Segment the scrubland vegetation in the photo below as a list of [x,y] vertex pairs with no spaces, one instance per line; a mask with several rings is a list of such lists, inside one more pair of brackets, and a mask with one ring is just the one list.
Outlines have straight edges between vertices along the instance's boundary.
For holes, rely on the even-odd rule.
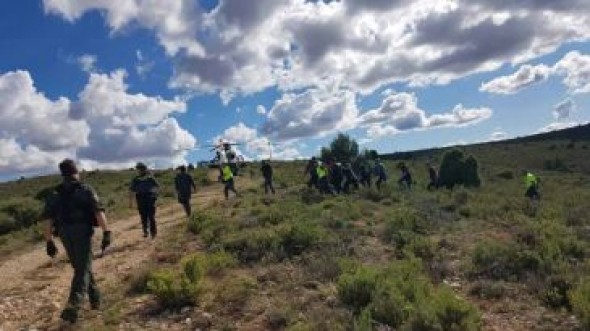
[[[142,325],[145,318],[186,320],[187,328],[299,330],[371,330],[387,326],[396,330],[480,330],[506,326],[524,330],[590,330],[590,277],[588,256],[590,245],[590,152],[585,147],[590,141],[542,140],[464,147],[465,155],[472,155],[478,164],[480,185],[457,185],[432,192],[426,191],[427,179],[426,162],[441,163],[444,151],[397,155],[395,160],[385,161],[391,179],[383,190],[362,189],[351,194],[333,197],[319,194],[303,185],[302,162],[274,163],[277,196],[265,196],[257,164],[250,164],[236,183],[244,198],[228,201],[215,201],[175,228],[158,242],[158,254],[151,262],[120,283],[111,285],[104,319],[86,322],[90,329],[116,329],[122,323]],[[118,195],[127,192],[123,184],[131,173],[103,174],[90,177],[115,215],[126,213]],[[525,167],[541,177],[542,202],[538,210],[531,210],[525,198],[520,172]],[[22,185],[33,216],[38,212],[35,194],[56,179],[45,178],[30,182],[3,184],[3,196]],[[401,190],[396,182],[399,161],[404,161],[413,172],[416,187],[411,191]],[[159,177],[164,185],[170,182],[170,172]],[[3,215],[12,215],[4,206]],[[20,231],[7,236],[19,236]]]

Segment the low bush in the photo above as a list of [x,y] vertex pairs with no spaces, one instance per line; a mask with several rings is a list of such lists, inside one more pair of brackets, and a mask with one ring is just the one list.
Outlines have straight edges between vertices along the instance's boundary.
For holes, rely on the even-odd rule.
[[229,278],[225,281],[219,284],[216,291],[216,303],[222,305],[224,309],[233,312],[241,311],[245,306],[251,295],[256,291],[257,285],[256,280],[246,277],[235,277]]
[[513,180],[515,177],[513,172],[509,170],[505,170],[507,171],[503,171],[497,174],[496,177],[507,180]]
[[571,304],[569,299],[568,294],[572,288],[570,280],[563,276],[554,276],[549,278],[541,292],[541,299],[545,305],[551,308],[559,308],[564,307],[571,310]]
[[196,275],[189,265],[186,272],[193,273],[188,275],[182,274],[179,276],[177,272],[167,269],[157,271],[150,275],[147,285],[148,291],[156,296],[158,302],[163,309],[170,309],[175,310],[187,306],[196,304],[198,296],[200,292],[200,284],[198,279],[194,278]]
[[338,292],[341,301],[352,308],[357,313],[369,305],[373,299],[374,292],[377,286],[378,271],[369,267],[359,266],[352,272],[348,272],[339,277],[337,284]]
[[500,299],[505,295],[506,291],[506,286],[504,282],[500,282],[485,280],[479,280],[474,283],[470,289],[470,294],[474,296],[479,298],[488,300],[493,299]]
[[188,221],[188,222],[187,226],[189,231],[194,234],[198,234],[205,228],[213,222],[212,218],[208,214],[200,212],[196,212],[191,215],[191,216]]
[[572,306],[572,310],[576,315],[583,326],[583,329],[590,329],[590,278],[584,278],[574,289],[569,292],[569,300]]
[[211,276],[219,276],[224,274],[226,270],[232,268],[236,266],[238,262],[236,258],[231,254],[227,252],[223,251],[218,251],[209,254],[203,253],[199,253],[191,255],[185,258],[185,262],[192,261],[199,268],[196,270],[202,274],[205,274]]
[[361,314],[357,321],[365,320],[367,315],[377,322],[399,330],[478,330],[480,326],[480,315],[477,309],[467,302],[457,297],[448,287],[434,287],[429,281],[422,269],[422,263],[418,258],[399,261],[384,269],[379,269],[363,266],[348,269],[340,278],[338,282],[338,292],[342,302],[352,308],[356,314]]

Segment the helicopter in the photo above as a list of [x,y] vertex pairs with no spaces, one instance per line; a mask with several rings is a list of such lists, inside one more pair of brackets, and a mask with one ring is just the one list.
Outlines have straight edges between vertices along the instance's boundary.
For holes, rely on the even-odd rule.
[[221,171],[221,165],[227,163],[229,164],[232,171],[235,176],[239,175],[239,169],[245,167],[245,160],[244,156],[238,153],[233,147],[243,145],[238,143],[231,143],[227,141],[220,139],[218,143],[214,145],[206,145],[211,148],[210,150],[211,152],[215,152],[215,156],[209,163],[209,168],[219,168]]

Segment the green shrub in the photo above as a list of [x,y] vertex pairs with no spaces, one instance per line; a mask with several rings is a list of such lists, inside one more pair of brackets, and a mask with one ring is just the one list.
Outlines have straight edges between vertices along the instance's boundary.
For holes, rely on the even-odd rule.
[[480,315],[477,309],[467,302],[457,297],[448,287],[435,288],[424,273],[420,259],[406,259],[392,264],[386,268],[379,269],[363,266],[348,266],[338,282],[338,292],[343,303],[353,308],[355,313],[364,314],[357,321],[362,320],[368,313],[374,321],[399,330],[478,330],[480,326]]
[[581,282],[577,287],[570,291],[569,295],[569,299],[571,303],[572,310],[577,316],[583,326],[584,329],[590,329],[590,278],[584,278]]
[[373,329],[372,316],[370,310],[366,309],[365,309],[359,314],[358,318],[355,318],[353,328],[354,331],[372,331]]
[[304,251],[309,248],[319,240],[322,236],[320,229],[316,226],[309,224],[297,222],[298,223],[292,223],[281,231],[281,247],[285,254],[289,257],[301,254]]
[[507,171],[503,171],[497,174],[496,177],[507,180],[513,180],[515,177],[513,172],[509,170],[505,170]]
[[258,219],[258,223],[262,226],[269,225],[267,224],[273,225],[277,225],[281,223],[287,219],[287,214],[281,210],[277,206],[272,208],[267,208],[259,215]]
[[227,252],[223,251],[219,251],[212,253],[208,254],[204,253],[197,253],[189,256],[184,259],[185,263],[190,262],[195,264],[195,272],[199,272],[201,275],[206,274],[210,276],[218,276],[223,274],[227,269],[235,267],[237,265],[237,261],[235,257],[231,254]]
[[229,252],[234,253],[241,262],[247,263],[260,261],[264,257],[270,254],[276,253],[280,247],[281,239],[275,228],[261,228],[232,233],[222,239],[222,247]]
[[36,203],[32,201],[23,201],[25,202],[10,204],[2,208],[2,212],[12,219],[12,222],[6,222],[6,224],[11,224],[12,229],[9,230],[15,230],[22,229],[30,227],[40,221],[41,217],[41,210],[40,206]]
[[188,225],[187,226],[189,231],[194,234],[199,234],[204,230],[213,226],[219,223],[219,221],[216,217],[211,214],[203,212],[196,212],[191,215],[188,221]]
[[541,299],[546,306],[553,308],[559,308],[564,307],[571,310],[571,304],[568,295],[572,288],[570,280],[565,277],[561,276],[552,276],[546,283],[544,288],[541,292]]
[[374,292],[377,286],[377,278],[378,274],[377,270],[369,267],[359,266],[356,270],[347,272],[340,276],[337,283],[338,295],[343,303],[353,308],[356,312],[360,312],[364,308],[368,306],[372,301]]
[[532,267],[532,256],[519,257],[520,249],[514,242],[501,242],[486,240],[477,245],[473,251],[471,260],[475,268],[474,272],[479,276],[483,276],[493,279],[508,279],[517,278],[521,276],[525,270],[521,270],[521,268]]
[[475,282],[470,289],[470,294],[479,298],[488,300],[493,299],[497,299],[501,298],[505,295],[506,289],[506,285],[502,282],[491,281],[485,280],[481,280]]
[[247,277],[242,276],[240,277],[233,277],[228,279],[222,283],[220,283],[216,291],[216,296],[215,296],[217,303],[221,304],[224,308],[230,311],[238,311],[242,310],[252,294],[256,291],[257,285],[256,281]]
[[439,172],[439,181],[440,185],[450,189],[457,185],[463,185],[466,187],[480,187],[481,182],[478,171],[478,161],[472,156],[465,157],[463,153],[460,150],[454,149],[453,150],[446,152],[443,157]]
[[434,310],[441,327],[441,330],[458,331],[475,331],[480,329],[481,321],[480,315],[476,308],[470,304],[458,298],[449,288],[444,287],[439,289],[434,299]]
[[393,282],[379,282],[376,287],[372,295],[372,300],[370,306],[370,310],[375,320],[395,328],[399,327],[407,318],[408,313],[407,310],[408,305],[407,298],[403,295],[398,287],[397,288]]
[[[197,298],[200,291],[200,288],[198,280],[193,280],[185,275],[183,274],[179,277],[178,273],[167,269],[163,269],[153,273],[147,283],[147,288],[149,292],[155,295],[162,308],[167,309],[178,309],[188,305],[192,305],[196,304]],[[194,270],[187,270],[188,272],[192,272]],[[196,276],[193,273],[191,277]]]

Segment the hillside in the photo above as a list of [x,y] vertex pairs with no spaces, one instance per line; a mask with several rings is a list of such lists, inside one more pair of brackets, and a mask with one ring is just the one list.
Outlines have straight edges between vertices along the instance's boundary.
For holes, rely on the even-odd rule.
[[[161,236],[153,242],[140,239],[139,222],[133,211],[126,209],[126,184],[131,177],[131,172],[98,172],[85,175],[106,202],[113,222],[115,245],[106,257],[95,262],[100,286],[107,295],[102,313],[87,311],[76,329],[91,330],[372,330],[584,330],[590,327],[590,283],[588,257],[590,246],[590,173],[589,126],[557,133],[460,148],[478,159],[483,184],[481,188],[427,191],[426,161],[440,162],[444,149],[389,155],[386,165],[390,178],[385,190],[361,189],[349,195],[323,196],[304,187],[302,174],[303,163],[275,163],[277,196],[265,196],[257,164],[248,166],[236,184],[243,197],[223,201],[220,184],[213,183],[214,173],[198,172],[199,190],[193,201],[197,213],[188,221],[174,202],[171,188],[172,171],[162,171],[157,175],[166,188],[159,213]],[[27,230],[9,230],[0,240],[1,249],[0,270],[0,330],[33,329],[60,329],[57,316],[65,301],[71,271],[62,254],[54,263],[44,256],[43,246],[34,242],[35,226]],[[58,181],[56,177],[46,177],[0,184],[3,223],[15,214],[4,206],[17,205],[38,213],[37,194]],[[537,212],[526,203],[520,169],[529,168],[541,177],[543,200]],[[416,187],[411,191],[401,190],[395,182],[398,176],[397,163],[402,158],[413,172]]]

